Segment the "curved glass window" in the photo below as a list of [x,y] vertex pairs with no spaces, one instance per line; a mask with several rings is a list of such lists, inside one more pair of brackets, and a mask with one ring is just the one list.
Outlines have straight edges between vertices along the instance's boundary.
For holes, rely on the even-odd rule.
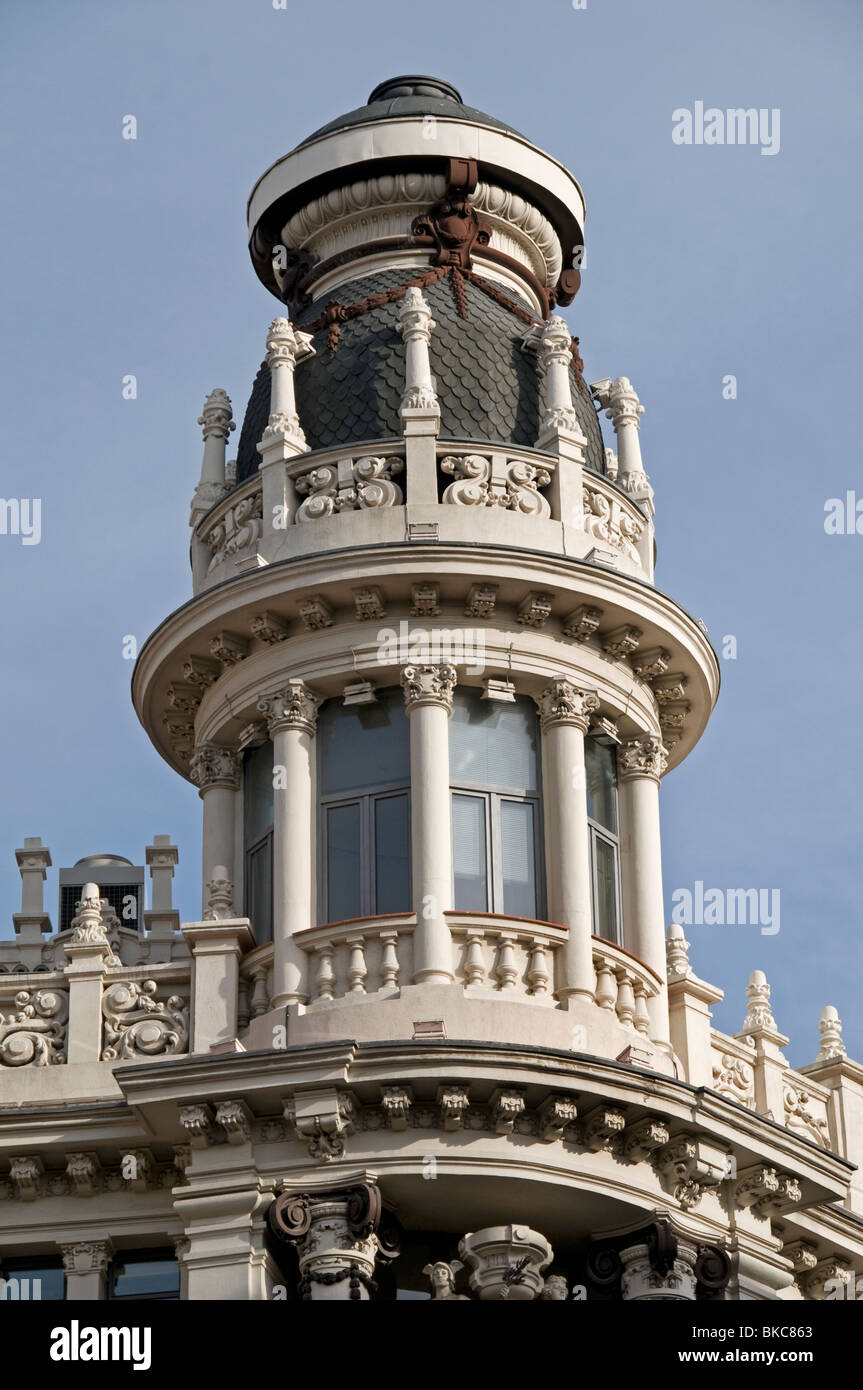
[[539,724],[533,700],[520,696],[512,703],[484,700],[481,691],[464,687],[456,691],[449,729],[453,835],[454,905],[457,910],[497,912],[520,917],[539,919],[545,912],[542,867],[542,837],[540,803]]
[[410,851],[410,759],[409,726],[401,690],[380,692],[374,704],[346,707],[334,700],[322,707],[317,729],[319,789],[320,900],[319,921],[332,922],[363,916],[411,910]]
[[616,757],[614,748],[600,743],[594,737],[585,740],[585,763],[590,844],[591,876],[592,928],[595,935],[620,943],[621,939],[619,898],[619,848]]
[[264,745],[246,751],[243,764],[244,840],[244,913],[251,919],[257,943],[271,940],[273,933],[273,883],[272,879],[273,823],[273,747],[269,739]]

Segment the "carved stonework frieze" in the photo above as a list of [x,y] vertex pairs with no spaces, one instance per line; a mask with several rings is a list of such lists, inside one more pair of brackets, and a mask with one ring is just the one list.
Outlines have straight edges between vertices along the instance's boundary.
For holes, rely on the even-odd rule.
[[788,1085],[783,1088],[784,1122],[787,1128],[801,1132],[816,1143],[825,1147],[830,1147],[829,1128],[826,1118],[813,1112],[811,1093],[804,1088]]
[[539,1123],[539,1135],[544,1142],[551,1142],[563,1138],[566,1128],[575,1122],[578,1114],[577,1105],[573,1097],[563,1096],[550,1096],[541,1106],[538,1113]]
[[713,1080],[713,1089],[722,1095],[750,1108],[754,1108],[754,1082],[753,1067],[740,1058],[729,1054],[721,1054],[719,1060],[713,1064],[712,1070]]
[[23,990],[15,994],[13,1011],[0,1010],[0,1066],[12,1067],[33,1066],[41,1067],[63,1062],[68,1014],[68,992],[47,989],[33,991]]
[[638,678],[647,681],[651,681],[663,676],[672,657],[668,651],[659,647],[642,650],[633,655],[631,661],[632,669]]
[[381,1105],[385,1115],[387,1126],[394,1131],[403,1131],[408,1129],[410,1123],[413,1100],[412,1092],[409,1087],[399,1086],[384,1086],[382,1090]]
[[414,584],[411,589],[412,603],[410,610],[410,616],[427,618],[440,616],[440,584],[428,582]]
[[616,497],[610,497],[602,490],[585,485],[582,490],[584,529],[587,534],[608,545],[636,563],[641,563],[637,547],[646,523],[633,517],[628,508]]
[[356,616],[359,621],[380,621],[385,615],[385,606],[382,591],[377,586],[366,586],[353,590]]
[[616,1108],[601,1106],[587,1116],[583,1127],[582,1140],[584,1146],[593,1152],[609,1151],[617,1138],[623,1131],[626,1123],[625,1114]]
[[11,1157],[9,1178],[18,1199],[24,1201],[34,1201],[41,1195],[44,1181],[44,1166],[40,1157],[31,1155]]
[[272,645],[287,639],[289,632],[287,624],[281,619],[266,611],[254,616],[250,625],[251,636],[258,638],[267,644]]
[[241,1100],[222,1101],[217,1107],[215,1113],[215,1122],[224,1132],[230,1145],[241,1145],[249,1142],[251,1138],[253,1118],[248,1106]]
[[298,607],[299,616],[304,628],[308,631],[318,631],[333,626],[333,611],[330,605],[320,596],[314,596],[299,602]]
[[550,484],[551,473],[548,467],[539,466],[495,454],[490,456],[468,455],[446,455],[441,462],[441,470],[455,479],[443,493],[443,503],[448,505],[493,507],[515,511],[523,515],[547,518],[551,515],[550,505],[538,490]]
[[67,1153],[66,1173],[77,1197],[92,1197],[102,1190],[104,1183],[104,1174],[97,1154],[84,1152]]
[[665,1148],[658,1151],[654,1160],[656,1168],[665,1189],[671,1193],[684,1210],[689,1210],[699,1203],[707,1190],[718,1185],[729,1174],[728,1155],[724,1150],[693,1135],[677,1135]]
[[551,613],[554,599],[552,594],[541,591],[531,591],[519,605],[516,612],[516,620],[520,625],[537,630],[542,629]]
[[242,498],[227,508],[221,518],[206,536],[206,543],[212,554],[208,573],[227,560],[244,558],[255,550],[263,532],[262,507],[263,503],[262,492],[258,490]]
[[102,1001],[104,1032],[103,1060],[132,1059],[157,1055],[176,1055],[186,1052],[188,1044],[188,1008],[181,996],[173,995],[163,1001],[155,998],[157,987],[155,980],[144,980],[139,984],[133,981],[117,982],[106,989]]
[[614,660],[623,661],[637,650],[642,634],[639,629],[630,625],[625,624],[601,635],[601,644],[604,652]]
[[[189,1148],[202,1150],[208,1148],[213,1142],[215,1134],[213,1113],[209,1106],[202,1104],[194,1104],[179,1107],[179,1123],[189,1136]],[[175,1157],[182,1158],[179,1152],[175,1149]],[[184,1163],[184,1167],[189,1165]]]
[[219,633],[210,640],[210,649],[212,656],[226,668],[237,664],[248,655],[249,645],[248,640],[235,634],[223,631]]
[[347,511],[383,508],[403,505],[403,492],[393,479],[404,471],[404,460],[395,456],[364,456],[356,459],[344,458],[333,464],[318,465],[296,479],[296,491],[305,498],[296,511],[296,523],[301,524],[318,520]]
[[656,1151],[665,1147],[669,1141],[669,1133],[664,1123],[653,1119],[647,1119],[628,1127],[623,1135],[622,1153],[627,1162],[635,1163],[649,1159]]
[[499,1088],[492,1097],[490,1102],[492,1123],[497,1134],[511,1134],[517,1119],[522,1115],[525,1109],[525,1102],[523,1094],[519,1091],[511,1089]]

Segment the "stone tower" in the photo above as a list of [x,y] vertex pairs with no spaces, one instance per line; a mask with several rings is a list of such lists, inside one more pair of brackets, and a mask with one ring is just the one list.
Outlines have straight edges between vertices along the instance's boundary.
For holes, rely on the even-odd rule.
[[[703,628],[655,585],[654,494],[641,457],[639,396],[625,375],[587,382],[578,345],[560,312],[578,292],[586,206],[578,182],[553,158],[434,78],[408,76],[381,84],[364,105],[315,132],[260,177],[247,206],[252,265],[278,303],[231,461],[232,401],[219,388],[203,404],[204,461],[190,511],[193,595],[152,634],[135,665],[134,707],[160,755],[199,789],[203,810],[202,916],[180,926],[169,888],[178,851],[161,835],[147,851],[154,892],[142,933],[126,931],[95,883],[85,884],[72,924],[43,945],[42,881],[51,856],[37,839],[18,852],[25,892],[6,969],[49,972],[7,987],[0,1060],[15,1116],[0,1131],[11,1165],[1,1247],[59,1246],[78,1297],[100,1297],[135,1244],[172,1254],[182,1298],[774,1299],[832,1296],[863,1266],[863,1185],[851,1167],[863,1158],[863,1071],[846,1057],[836,1010],[824,1010],[819,1057],[801,1073],[789,1069],[763,973],[753,972],[742,1032],[724,1036],[709,1021],[721,992],[692,973],[681,927],[664,933],[659,784],[701,737],[718,693],[718,663]],[[36,1096],[76,1107],[74,1153],[50,1131],[18,1138],[19,1106]],[[82,1234],[78,1195],[89,1196],[90,1231]]]

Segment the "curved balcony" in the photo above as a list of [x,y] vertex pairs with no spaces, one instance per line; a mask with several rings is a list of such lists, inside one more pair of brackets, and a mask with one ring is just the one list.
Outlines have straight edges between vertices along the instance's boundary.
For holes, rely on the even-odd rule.
[[435,488],[430,496],[429,476],[413,464],[409,440],[396,439],[302,454],[284,464],[286,499],[276,519],[270,514],[260,473],[232,491],[199,521],[194,532],[199,554],[195,566],[195,593],[266,564],[327,551],[419,540],[468,544],[487,542],[593,561],[626,574],[653,581],[653,528],[647,511],[607,477],[555,454],[503,444],[496,446],[442,439],[435,442]]

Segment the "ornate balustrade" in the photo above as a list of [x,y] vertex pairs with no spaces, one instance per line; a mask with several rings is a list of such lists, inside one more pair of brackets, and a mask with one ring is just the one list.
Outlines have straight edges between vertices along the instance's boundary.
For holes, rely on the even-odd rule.
[[395,993],[401,983],[410,983],[413,971],[413,935],[416,920],[412,914],[398,914],[323,925],[301,933],[296,938],[308,959],[308,992],[310,1004],[355,996]]
[[593,961],[596,979],[594,1001],[598,1007],[615,1013],[620,1023],[646,1037],[649,1032],[647,1001],[660,993],[661,983],[653,971],[635,956],[611,942],[593,937]]
[[[437,502],[428,498],[428,474],[421,484],[414,480],[404,438],[299,455],[283,465],[288,492],[294,491],[293,501],[277,505],[273,516],[264,516],[264,492],[260,472],[226,495],[198,521],[194,533],[205,554],[197,579],[202,587],[286,555],[382,540],[404,539],[404,504],[420,506],[422,523],[437,528],[436,539],[460,539],[467,518],[471,534],[482,528],[482,518],[518,517],[528,525],[560,522],[560,489],[551,485],[561,461],[551,454],[509,446],[478,446],[476,442],[437,441]],[[585,555],[651,577],[647,547],[652,544],[649,519],[643,510],[611,478],[580,468],[582,525]],[[506,540],[547,550],[565,549],[559,526],[557,531],[515,531]],[[379,517],[374,537],[360,517],[371,512]],[[335,533],[326,523],[337,522]]]

